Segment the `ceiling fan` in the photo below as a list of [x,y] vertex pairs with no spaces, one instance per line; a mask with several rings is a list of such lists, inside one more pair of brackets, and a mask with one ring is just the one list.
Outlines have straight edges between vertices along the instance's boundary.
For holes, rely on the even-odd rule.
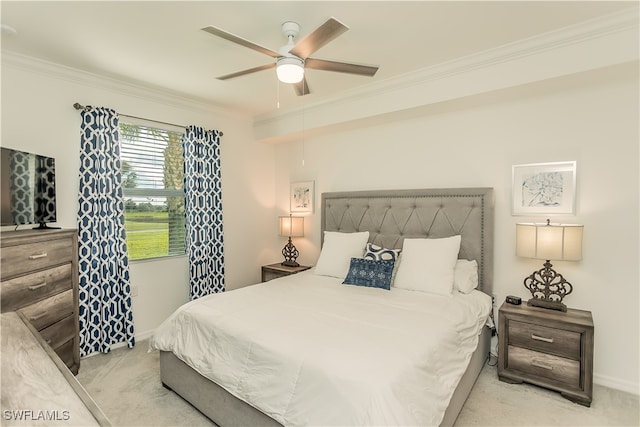
[[332,17],[301,40],[294,44],[294,38],[299,34],[300,28],[296,22],[289,21],[282,23],[282,32],[289,42],[277,51],[264,47],[216,27],[210,26],[201,29],[209,33],[267,55],[275,59],[272,63],[217,77],[220,80],[226,80],[264,70],[275,68],[279,81],[294,84],[295,93],[299,96],[309,94],[310,90],[304,74],[304,68],[368,76],[373,76],[378,71],[378,66],[367,65],[311,58],[310,55],[349,29],[346,25]]

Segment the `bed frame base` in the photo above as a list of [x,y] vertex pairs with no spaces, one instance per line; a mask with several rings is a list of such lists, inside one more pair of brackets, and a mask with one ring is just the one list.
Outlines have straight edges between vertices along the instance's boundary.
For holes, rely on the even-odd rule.
[[198,373],[170,352],[160,351],[160,372],[163,386],[175,392],[219,426],[282,426],[277,422],[252,406],[236,398],[220,386]]
[[[219,426],[281,426],[281,424],[245,402],[238,399],[221,387],[198,373],[170,352],[160,351],[160,369],[162,383],[164,387],[174,391]],[[487,360],[489,354],[491,333],[490,328],[484,326],[477,349],[473,354],[469,365],[455,390],[440,426],[453,426],[479,374]]]

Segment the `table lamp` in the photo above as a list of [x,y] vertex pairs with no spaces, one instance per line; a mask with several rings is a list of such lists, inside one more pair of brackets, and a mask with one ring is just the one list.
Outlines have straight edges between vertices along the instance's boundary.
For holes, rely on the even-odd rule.
[[552,224],[548,219],[546,223],[522,223],[516,224],[516,255],[522,257],[546,260],[542,269],[535,271],[529,276],[524,279],[524,286],[532,293],[532,298],[528,300],[528,305],[550,309],[564,311],[568,309],[562,302],[563,298],[572,292],[573,286],[552,268],[551,260],[564,261],[578,261],[582,259],[582,247],[583,225],[567,224]]
[[300,237],[304,236],[304,217],[294,217],[290,214],[289,216],[279,216],[279,235],[288,237],[288,242],[283,248],[282,253],[285,259],[281,264],[282,266],[297,267],[300,265],[295,261],[299,255],[298,251],[292,243],[292,237]]

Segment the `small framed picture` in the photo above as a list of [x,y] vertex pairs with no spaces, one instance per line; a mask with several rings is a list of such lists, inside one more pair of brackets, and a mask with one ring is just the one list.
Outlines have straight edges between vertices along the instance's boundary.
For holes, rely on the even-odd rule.
[[293,213],[312,213],[314,209],[314,181],[303,181],[301,182],[297,182],[291,183],[290,190],[290,211]]
[[576,161],[571,161],[561,162],[516,165],[512,166],[512,215],[563,214],[575,214],[576,176]]

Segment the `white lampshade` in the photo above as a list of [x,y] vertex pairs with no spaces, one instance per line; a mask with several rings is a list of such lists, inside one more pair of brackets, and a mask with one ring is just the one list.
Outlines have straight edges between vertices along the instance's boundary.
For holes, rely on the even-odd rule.
[[297,83],[303,80],[304,74],[304,64],[302,60],[298,58],[294,57],[283,57],[277,60],[276,70],[277,76],[280,81],[284,83]]
[[567,224],[535,223],[521,223],[516,225],[516,255],[522,257],[549,260],[577,261],[582,259],[582,247],[583,225]]
[[292,237],[300,237],[304,236],[304,217],[284,216],[279,216],[279,233],[281,236]]

